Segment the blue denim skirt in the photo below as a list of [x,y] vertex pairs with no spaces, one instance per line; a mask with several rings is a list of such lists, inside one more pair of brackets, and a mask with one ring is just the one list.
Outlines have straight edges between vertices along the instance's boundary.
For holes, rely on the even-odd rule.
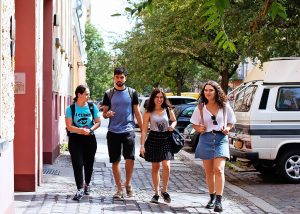
[[223,134],[224,133],[217,133],[207,132],[201,135],[200,135],[198,144],[195,153],[195,158],[199,158],[203,160],[210,160],[219,157],[223,157],[229,159],[230,155],[229,156],[229,151],[228,136]]

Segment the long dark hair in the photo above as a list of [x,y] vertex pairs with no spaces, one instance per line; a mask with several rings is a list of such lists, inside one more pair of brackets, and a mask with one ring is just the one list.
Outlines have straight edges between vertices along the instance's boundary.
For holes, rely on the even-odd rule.
[[78,94],[83,94],[86,90],[88,87],[84,85],[78,85],[75,91],[75,97],[73,99],[73,103],[77,102],[78,98]]
[[165,94],[161,89],[157,88],[155,88],[152,92],[150,96],[150,100],[149,98],[146,108],[147,112],[153,112],[155,107],[155,105],[154,100],[156,96],[158,93],[162,93],[164,100],[161,106],[163,108],[170,108],[171,106],[171,105]]
[[215,94],[215,99],[220,108],[224,108],[226,106],[227,98],[226,94],[225,93],[221,87],[217,82],[211,80],[207,82],[206,82],[203,87],[200,93],[201,102],[207,104],[208,102],[204,94],[204,90],[207,85],[209,85],[213,87],[216,93]]

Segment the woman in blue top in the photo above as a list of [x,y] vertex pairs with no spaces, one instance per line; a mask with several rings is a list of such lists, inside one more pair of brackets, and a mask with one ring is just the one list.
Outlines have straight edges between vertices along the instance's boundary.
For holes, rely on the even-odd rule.
[[[68,146],[71,157],[75,180],[76,181],[77,191],[72,200],[81,200],[84,194],[88,195],[90,192],[90,183],[93,170],[93,166],[97,147],[97,144],[94,132],[100,125],[100,116],[99,111],[96,105],[88,102],[89,98],[89,90],[86,86],[80,85],[75,90],[75,96],[73,104],[67,107],[66,112],[65,121],[67,129],[70,133],[69,134],[69,141]],[[72,109],[75,110],[72,115]],[[84,169],[84,177],[83,174],[83,167]]]

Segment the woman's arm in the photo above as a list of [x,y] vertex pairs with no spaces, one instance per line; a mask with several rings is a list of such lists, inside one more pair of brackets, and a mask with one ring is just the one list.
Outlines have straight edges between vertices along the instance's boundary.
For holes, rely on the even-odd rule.
[[176,117],[173,110],[169,108],[168,111],[169,109],[170,121],[173,122],[169,125],[168,130],[170,131],[174,131],[172,130],[176,127],[177,123]]
[[223,134],[228,135],[228,134],[233,127],[233,124],[229,123],[228,123],[226,127],[227,128],[225,128],[221,130],[223,133]]
[[203,124],[198,125],[192,124],[192,126],[197,132],[201,134],[205,132],[206,130],[206,126],[202,125]]
[[140,152],[142,156],[144,156],[144,152],[145,152],[144,146],[145,142],[148,129],[148,127],[150,120],[150,114],[152,113],[148,112],[145,112],[143,118],[142,128],[141,137],[140,146],[141,144],[140,148]]
[[101,123],[100,117],[94,119],[95,123],[90,129],[90,134],[93,134],[94,131],[100,127]]
[[80,128],[72,125],[73,123],[72,118],[65,118],[66,128],[69,130],[67,131],[73,132],[79,134],[85,135],[89,135],[90,134],[90,130],[85,128]]

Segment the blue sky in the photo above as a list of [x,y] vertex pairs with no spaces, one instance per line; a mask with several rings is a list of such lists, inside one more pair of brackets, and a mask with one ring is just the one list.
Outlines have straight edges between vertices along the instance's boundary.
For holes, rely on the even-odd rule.
[[[111,51],[111,46],[109,43],[119,39],[124,36],[126,31],[130,30],[133,24],[125,15],[125,11],[125,7],[128,6],[126,0],[91,0],[92,11],[91,12],[91,21],[93,25],[98,28],[99,31],[104,40],[106,50]],[[111,15],[116,13],[120,13],[124,15],[117,17],[111,17]]]

